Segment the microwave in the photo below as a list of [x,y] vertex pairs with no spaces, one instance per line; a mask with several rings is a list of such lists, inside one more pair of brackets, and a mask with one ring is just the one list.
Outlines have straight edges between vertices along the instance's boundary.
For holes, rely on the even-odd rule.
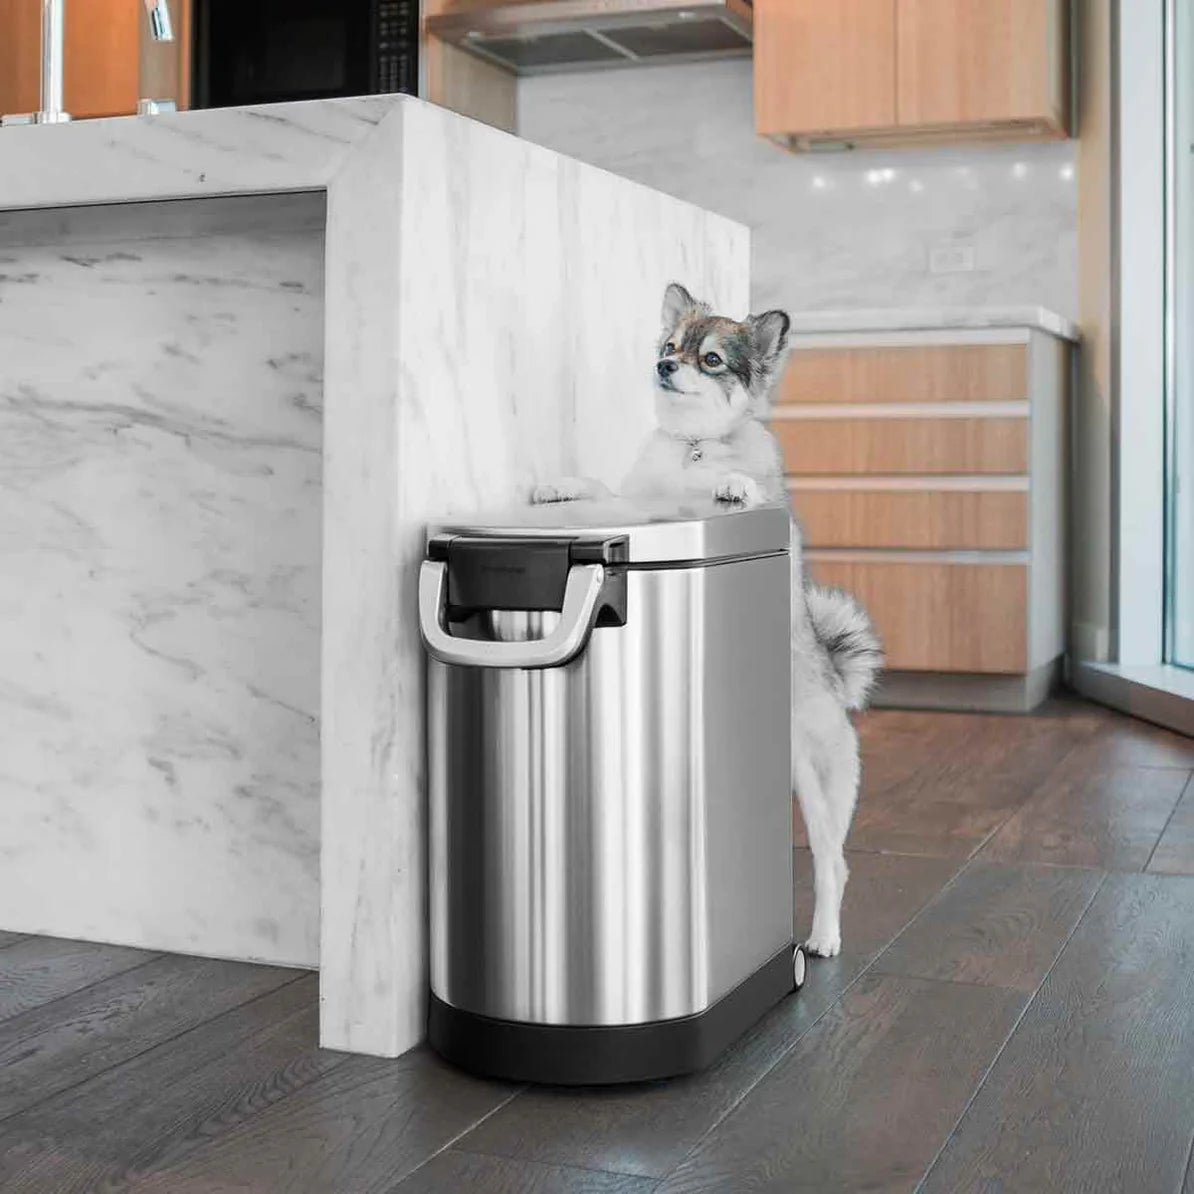
[[210,108],[393,92],[418,93],[419,0],[194,0],[194,37],[192,49],[192,108]]

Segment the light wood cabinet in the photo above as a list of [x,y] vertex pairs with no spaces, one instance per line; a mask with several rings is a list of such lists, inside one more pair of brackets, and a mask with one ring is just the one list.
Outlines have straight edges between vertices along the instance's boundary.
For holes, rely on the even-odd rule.
[[[794,488],[790,500],[803,529],[807,548],[848,547],[935,550],[1023,550],[1029,546],[1027,490],[961,490],[885,488],[829,490],[815,488]],[[817,478],[811,478],[809,484],[816,487]]]
[[770,424],[784,452],[793,508],[803,528],[807,570],[816,581],[849,589],[867,607],[884,642],[888,670],[879,703],[1019,710],[1031,708],[1046,692],[1063,650],[1063,543],[1064,438],[1068,344],[1034,328],[1001,329],[797,334]]
[[849,351],[807,348],[792,357],[780,386],[780,403],[990,402],[1026,400],[1026,345],[1019,344],[881,346]]
[[1068,135],[1068,3],[1064,0],[820,0],[755,0],[755,106],[757,131],[797,150],[830,143],[893,145],[942,141],[1048,139]]
[[[63,105],[73,119],[135,114],[139,98],[176,99],[180,108],[185,107],[189,82],[190,0],[172,0],[170,7],[176,41],[157,45],[150,40],[144,5],[138,0],[80,0],[65,7],[63,58]],[[0,114],[27,113],[40,108],[41,0],[0,0]]]
[[1028,131],[1061,132],[1065,125],[1064,64],[1065,0],[900,0],[897,40],[897,107],[900,125],[932,128],[949,125],[1024,125]]
[[1023,564],[983,564],[854,560],[813,554],[808,561],[809,573],[820,583],[849,590],[869,610],[889,662],[907,670],[980,673],[1022,673],[1028,669],[1028,567]]
[[895,0],[784,0],[755,4],[754,63],[756,120],[760,131],[787,132],[791,113],[800,112],[804,127],[856,130],[888,126],[896,122],[895,56],[891,51],[895,36]]
[[788,419],[782,409],[772,423],[789,472],[803,474],[1018,474],[1027,470],[1028,438],[1025,418],[872,418],[846,417]]
[[466,8],[494,7],[509,0],[423,0],[422,13],[424,24],[420,48],[423,63],[424,89],[421,93],[428,101],[509,132],[515,132],[517,120],[517,78],[511,72],[464,51],[427,32],[425,23],[428,18]]

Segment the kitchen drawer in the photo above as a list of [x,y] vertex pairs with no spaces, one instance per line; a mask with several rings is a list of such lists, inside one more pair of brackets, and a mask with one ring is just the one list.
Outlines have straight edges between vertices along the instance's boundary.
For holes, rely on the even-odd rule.
[[981,401],[1024,401],[1028,398],[1027,346],[1023,344],[981,344],[977,345],[919,345],[896,347],[796,348],[790,358],[779,389],[778,403],[869,403]]
[[771,425],[780,443],[787,473],[800,475],[865,474],[1025,474],[1028,469],[1028,420],[1022,417],[970,418],[871,418],[795,419],[778,417]]
[[888,669],[983,673],[1021,673],[1027,670],[1028,565],[1021,563],[902,562],[886,560],[865,560],[826,556],[813,552],[806,555],[808,573],[818,582],[851,591],[868,611],[883,642]]
[[929,488],[913,490],[820,490],[800,488],[791,493],[792,505],[802,525],[806,547],[829,547],[1016,550],[1028,547],[1028,491],[942,491]]

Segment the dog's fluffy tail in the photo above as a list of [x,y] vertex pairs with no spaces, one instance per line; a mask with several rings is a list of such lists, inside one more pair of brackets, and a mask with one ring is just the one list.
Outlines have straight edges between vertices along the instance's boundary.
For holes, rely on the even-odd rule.
[[809,617],[817,641],[826,652],[835,688],[846,707],[851,710],[861,710],[865,706],[883,662],[882,646],[865,611],[848,593],[810,584],[805,589]]

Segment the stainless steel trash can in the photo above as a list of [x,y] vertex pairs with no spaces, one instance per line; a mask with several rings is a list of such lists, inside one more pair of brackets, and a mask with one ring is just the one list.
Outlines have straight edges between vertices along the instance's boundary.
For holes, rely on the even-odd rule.
[[516,1080],[573,1084],[653,1079],[701,1068],[803,978],[803,954],[793,954],[790,752],[789,527],[787,509],[613,502],[526,508],[496,520],[466,520],[430,528],[420,580],[420,625],[427,652],[431,979],[429,1038],[440,1054],[469,1070]]

